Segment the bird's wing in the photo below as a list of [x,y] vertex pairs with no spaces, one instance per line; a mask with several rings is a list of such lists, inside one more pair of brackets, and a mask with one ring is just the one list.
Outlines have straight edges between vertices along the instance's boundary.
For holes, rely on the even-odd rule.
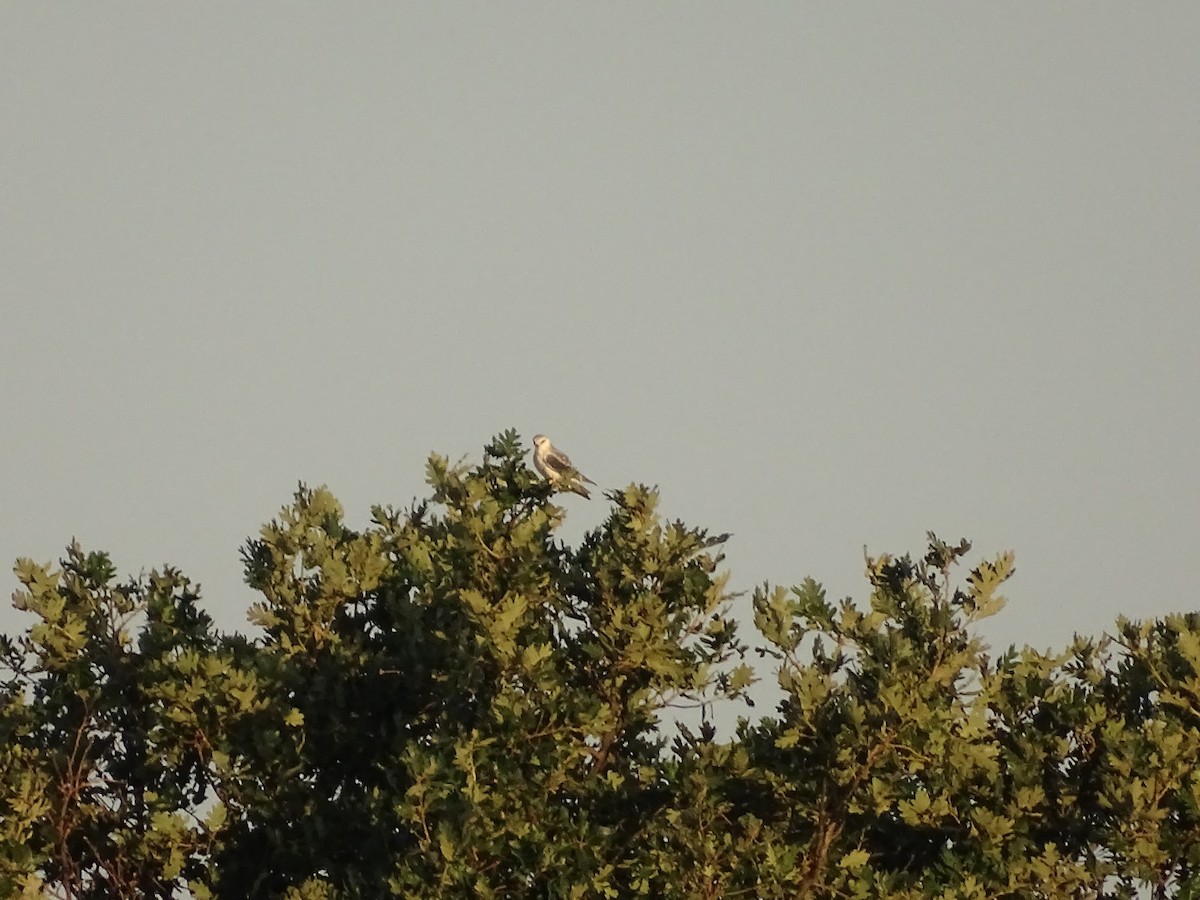
[[545,454],[543,458],[544,464],[558,474],[562,474],[569,471],[573,472],[577,472],[573,464],[567,455],[551,447]]

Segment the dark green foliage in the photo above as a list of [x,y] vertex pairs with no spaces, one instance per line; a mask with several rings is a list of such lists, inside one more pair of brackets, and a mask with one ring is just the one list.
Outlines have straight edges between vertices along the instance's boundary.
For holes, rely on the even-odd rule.
[[72,546],[58,568],[18,561],[16,605],[36,616],[28,632],[0,644],[0,896],[306,898],[361,897],[1070,897],[1197,896],[1200,891],[1200,633],[1195,616],[1117,625],[1116,637],[1078,641],[1059,657],[1012,649],[992,661],[973,628],[1004,605],[998,590],[1013,570],[1010,554],[977,564],[961,582],[955,572],[971,548],[931,539],[925,557],[868,559],[868,601],[830,603],[818,583],[754,593],[754,621],[784,696],[773,716],[742,720],[734,735],[718,740],[711,715],[741,712],[754,676],[733,623],[718,537],[659,517],[656,492],[638,485],[608,494],[609,517],[573,548],[555,537],[565,514],[552,489],[528,470],[515,432],[490,443],[477,467],[429,459],[430,498],[405,511],[376,506],[364,531],[351,529],[329,491],[305,489],[242,550],[247,580],[262,596],[251,612],[259,638],[217,634],[185,577],[171,569],[120,582],[108,557]]

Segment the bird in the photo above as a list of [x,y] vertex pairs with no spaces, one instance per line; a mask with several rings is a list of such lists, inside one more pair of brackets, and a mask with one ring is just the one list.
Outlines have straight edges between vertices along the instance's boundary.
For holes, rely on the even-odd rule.
[[534,452],[533,458],[536,469],[551,483],[578,494],[586,499],[590,499],[590,494],[582,482],[594,485],[595,482],[583,475],[574,465],[566,454],[555,448],[547,437],[541,434],[533,436]]

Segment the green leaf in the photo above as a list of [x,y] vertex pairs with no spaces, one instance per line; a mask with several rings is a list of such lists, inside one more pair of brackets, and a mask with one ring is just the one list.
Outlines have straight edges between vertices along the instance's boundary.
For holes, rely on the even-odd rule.
[[851,871],[860,869],[869,863],[870,859],[870,853],[862,849],[856,849],[844,855],[838,863],[839,868]]

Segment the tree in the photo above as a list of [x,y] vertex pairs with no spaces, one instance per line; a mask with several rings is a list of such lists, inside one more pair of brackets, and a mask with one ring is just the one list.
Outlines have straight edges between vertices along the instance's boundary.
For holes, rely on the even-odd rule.
[[735,733],[718,737],[713,710],[745,711],[754,673],[732,617],[718,537],[659,516],[656,492],[639,484],[609,494],[609,517],[573,548],[556,537],[565,514],[551,487],[527,470],[516,434],[495,438],[475,467],[429,459],[430,498],[405,510],[375,506],[369,526],[355,531],[328,490],[300,488],[291,504],[242,549],[247,580],[262,596],[250,612],[258,637],[217,633],[185,576],[171,568],[121,582],[107,556],[71,546],[57,569],[19,560],[17,605],[36,617],[27,633],[4,640],[0,716],[0,895],[74,897],[565,897],[1130,897],[1147,885],[1161,897],[1199,895],[1200,632],[1193,617],[1118,623],[1117,638],[1080,639],[1057,657],[1011,648],[993,661],[973,629],[1001,608],[1011,555],[977,564],[960,585],[955,575],[970,546],[931,539],[926,556],[868,559],[868,602],[830,604],[818,584],[754,592],[754,624],[784,696],[773,716],[740,719]]

